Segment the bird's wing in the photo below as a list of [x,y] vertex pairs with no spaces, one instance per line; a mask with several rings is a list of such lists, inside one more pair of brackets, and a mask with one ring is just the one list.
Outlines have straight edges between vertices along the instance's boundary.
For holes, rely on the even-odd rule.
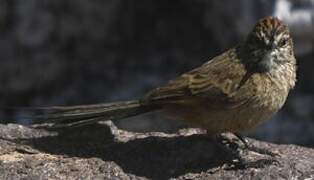
[[150,102],[166,104],[169,103],[178,103],[183,102],[188,99],[196,98],[205,100],[210,103],[217,108],[224,107],[233,107],[239,105],[238,103],[244,103],[244,100],[236,99],[234,98],[241,98],[241,96],[234,97],[234,93],[238,90],[242,80],[246,73],[245,67],[243,65],[239,60],[237,60],[235,49],[231,49],[225,53],[212,59],[212,60],[193,70],[189,72],[184,74],[177,78],[171,81],[167,84],[156,89],[152,91],[144,98],[144,102]]

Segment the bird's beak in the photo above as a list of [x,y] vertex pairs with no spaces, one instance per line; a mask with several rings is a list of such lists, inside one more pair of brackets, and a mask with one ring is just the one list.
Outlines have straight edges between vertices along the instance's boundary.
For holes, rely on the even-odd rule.
[[270,71],[273,65],[273,58],[271,54],[271,50],[267,50],[263,56],[258,63],[258,66],[262,72],[265,72]]

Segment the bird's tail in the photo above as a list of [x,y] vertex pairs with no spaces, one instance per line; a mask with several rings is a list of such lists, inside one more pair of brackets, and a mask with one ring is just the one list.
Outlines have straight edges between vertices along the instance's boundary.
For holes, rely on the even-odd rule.
[[47,123],[52,123],[54,127],[67,127],[80,126],[97,122],[103,120],[113,120],[125,118],[149,112],[154,110],[154,108],[146,106],[141,105],[139,101],[135,100],[136,101],[127,101],[110,103],[89,105],[69,106],[59,106],[39,108],[35,108],[34,110],[38,110],[39,114],[32,116],[32,122],[36,124]]

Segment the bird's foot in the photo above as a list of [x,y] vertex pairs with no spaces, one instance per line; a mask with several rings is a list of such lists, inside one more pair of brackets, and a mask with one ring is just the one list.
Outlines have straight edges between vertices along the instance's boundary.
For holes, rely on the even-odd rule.
[[232,133],[244,144],[245,150],[255,152],[263,155],[267,155],[273,157],[280,157],[280,155],[271,151],[267,149],[257,147],[249,143],[247,139],[246,139],[238,133]]

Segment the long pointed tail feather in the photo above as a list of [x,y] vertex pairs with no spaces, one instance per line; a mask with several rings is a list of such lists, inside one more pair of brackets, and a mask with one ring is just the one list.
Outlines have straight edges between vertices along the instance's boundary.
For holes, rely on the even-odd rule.
[[62,126],[79,126],[94,123],[103,120],[113,120],[125,118],[145,113],[154,110],[154,108],[146,106],[142,106],[136,99],[135,101],[127,101],[110,103],[89,105],[69,106],[55,106],[51,107],[31,108],[25,109],[31,111],[38,112],[31,118],[33,123],[37,124],[46,123],[53,123],[55,127]]

